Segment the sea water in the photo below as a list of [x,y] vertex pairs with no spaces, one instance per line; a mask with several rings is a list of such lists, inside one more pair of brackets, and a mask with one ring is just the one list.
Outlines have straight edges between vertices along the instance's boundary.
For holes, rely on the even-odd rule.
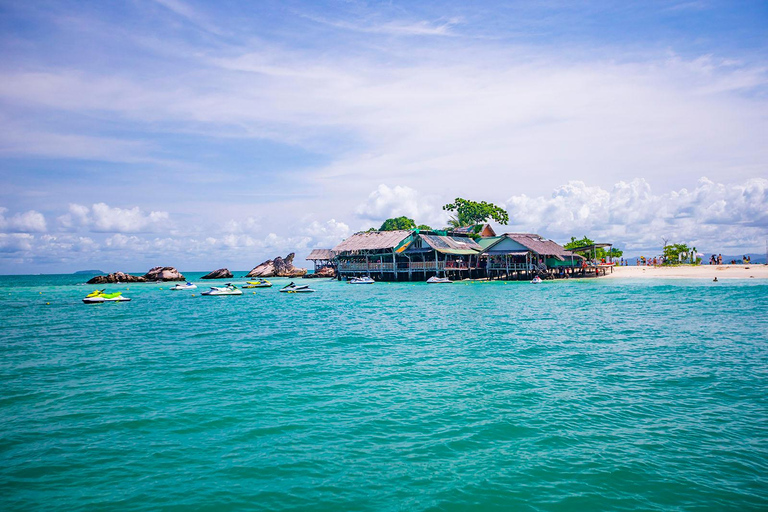
[[768,496],[768,283],[756,281],[596,280],[529,283],[381,283],[357,287],[334,281],[302,281],[317,289],[315,294],[283,294],[276,290],[288,280],[276,279],[272,289],[245,290],[243,296],[207,297],[196,291],[169,291],[170,283],[98,286],[133,298],[132,302],[85,305],[80,300],[93,289],[79,276],[0,276],[0,510],[409,510],[767,510]]

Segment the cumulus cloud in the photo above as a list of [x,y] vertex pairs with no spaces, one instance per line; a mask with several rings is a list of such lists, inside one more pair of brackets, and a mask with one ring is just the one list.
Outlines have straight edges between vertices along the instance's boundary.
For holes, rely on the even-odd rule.
[[27,233],[0,233],[0,253],[13,254],[32,251],[32,244],[35,236]]
[[23,213],[18,213],[6,218],[5,213],[9,210],[0,206],[0,232],[21,233],[35,233],[44,232],[48,229],[44,215],[34,210],[30,210]]
[[636,179],[629,182],[620,181],[611,187],[591,186],[579,181],[572,181],[555,189],[550,197],[510,196],[505,205],[510,215],[512,229],[539,232],[543,235],[563,241],[584,235],[616,242],[630,249],[658,248],[663,236],[673,242],[683,242],[695,245],[701,249],[717,250],[724,247],[757,249],[768,234],[768,180],[760,178],[751,179],[739,184],[723,184],[702,177],[691,191],[685,188],[665,193],[655,194],[645,179]]
[[305,247],[322,248],[331,248],[350,235],[351,231],[349,226],[345,223],[331,219],[325,222],[312,221],[304,228],[303,233],[308,240]]
[[418,224],[428,224],[443,225],[447,220],[448,216],[436,205],[435,198],[421,195],[415,189],[405,186],[399,186],[390,187],[381,183],[374,191],[370,193],[366,201],[356,208],[356,215],[363,219],[379,223],[389,218],[403,216],[413,219]]
[[57,218],[61,227],[68,229],[75,229],[79,227],[84,227],[94,232],[115,233],[131,233],[152,232],[168,228],[169,212],[158,211],[144,212],[138,207],[127,209],[116,207],[111,207],[104,203],[97,203],[89,207],[78,204],[70,204],[68,213]]

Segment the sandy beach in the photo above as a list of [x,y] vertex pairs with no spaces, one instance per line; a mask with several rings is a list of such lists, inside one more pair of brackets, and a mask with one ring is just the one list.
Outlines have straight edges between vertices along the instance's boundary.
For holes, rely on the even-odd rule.
[[747,279],[751,278],[760,279],[768,279],[768,265],[760,264],[752,264],[748,265],[711,265],[664,267],[638,266],[615,267],[613,273],[608,273],[606,277],[613,278],[692,278],[701,279],[705,278],[712,279],[716,278],[721,279]]

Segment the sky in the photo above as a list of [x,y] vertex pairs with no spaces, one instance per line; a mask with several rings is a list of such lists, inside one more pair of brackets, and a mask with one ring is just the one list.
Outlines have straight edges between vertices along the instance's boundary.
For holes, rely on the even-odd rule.
[[564,244],[572,235],[615,243],[629,256],[658,254],[664,242],[693,244],[699,251],[732,254],[765,251],[768,227],[768,6],[766,1],[444,1],[270,1],[128,0],[124,2],[0,1],[0,274],[73,272],[82,269],[140,272],[161,264],[182,270],[249,269],[265,260],[294,251],[300,264],[312,248],[330,248],[356,231],[379,226],[386,218],[404,215],[439,229],[449,218],[440,207],[458,197],[498,204],[510,212],[509,226],[495,226],[498,232],[535,232]]

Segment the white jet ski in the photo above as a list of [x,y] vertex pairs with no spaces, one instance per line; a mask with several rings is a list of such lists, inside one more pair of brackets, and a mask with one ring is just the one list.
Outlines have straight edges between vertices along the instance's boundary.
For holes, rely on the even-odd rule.
[[375,282],[372,278],[368,276],[363,276],[365,277],[355,277],[349,280],[347,284],[374,284]]
[[435,276],[434,276],[425,281],[429,284],[449,284],[453,282],[448,279],[449,278],[442,278]]
[[309,285],[304,285],[298,286],[292,282],[285,286],[278,291],[288,293],[309,293],[316,291],[310,288],[309,289]]
[[235,286],[229,283],[224,287],[211,287],[210,290],[201,293],[201,295],[211,296],[236,295],[242,295],[243,292]]
[[188,290],[197,289],[196,285],[190,282],[187,282],[184,284],[179,283],[169,289],[171,290]]

